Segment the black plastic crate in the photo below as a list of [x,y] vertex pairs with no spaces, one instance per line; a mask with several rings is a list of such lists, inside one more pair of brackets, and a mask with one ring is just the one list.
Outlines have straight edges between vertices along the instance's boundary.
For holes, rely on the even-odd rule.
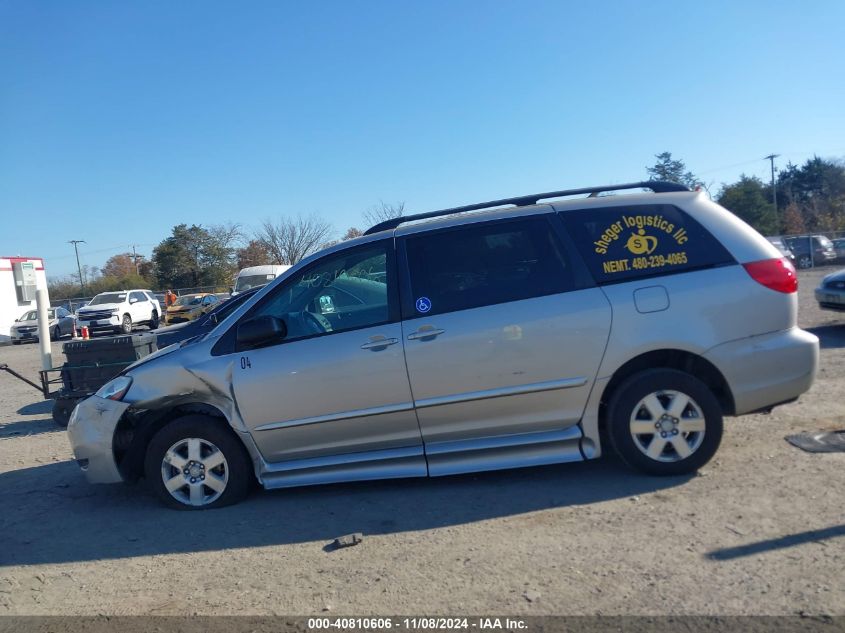
[[76,340],[64,343],[63,350],[69,364],[74,365],[81,365],[88,361],[93,361],[102,363],[138,360],[156,351],[156,335],[152,333],[140,333],[129,335],[124,335],[83,340]]
[[98,389],[130,364],[156,351],[156,335],[151,333],[136,334],[67,342],[62,347],[67,360],[62,369],[63,386],[67,392],[92,392]]

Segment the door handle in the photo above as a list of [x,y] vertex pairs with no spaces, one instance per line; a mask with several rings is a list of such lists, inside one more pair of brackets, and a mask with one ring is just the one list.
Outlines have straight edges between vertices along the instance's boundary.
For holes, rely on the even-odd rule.
[[436,328],[432,328],[422,329],[422,328],[417,331],[411,334],[406,337],[410,340],[422,340],[426,339],[433,338],[441,334],[445,333],[445,330]]
[[368,350],[376,350],[383,349],[391,345],[393,345],[399,342],[397,338],[379,338],[381,339],[372,340],[362,345],[361,344],[361,349]]

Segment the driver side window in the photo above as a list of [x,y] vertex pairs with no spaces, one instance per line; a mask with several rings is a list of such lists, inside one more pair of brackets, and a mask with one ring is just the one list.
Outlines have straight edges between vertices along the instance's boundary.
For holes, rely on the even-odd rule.
[[388,260],[387,243],[379,243],[348,250],[327,257],[287,281],[253,313],[251,317],[270,315],[283,319],[287,326],[287,341],[328,333],[374,326],[390,321],[389,299],[394,289],[389,286]]

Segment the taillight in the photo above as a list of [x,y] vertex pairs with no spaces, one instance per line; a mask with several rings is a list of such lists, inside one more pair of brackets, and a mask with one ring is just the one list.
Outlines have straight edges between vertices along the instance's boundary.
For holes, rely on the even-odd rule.
[[762,285],[776,291],[789,294],[797,291],[798,283],[795,268],[787,258],[764,260],[743,264],[744,268],[753,279]]

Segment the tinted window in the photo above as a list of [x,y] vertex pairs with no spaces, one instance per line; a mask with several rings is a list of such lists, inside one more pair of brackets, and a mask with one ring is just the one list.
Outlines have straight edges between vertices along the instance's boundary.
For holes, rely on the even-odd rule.
[[417,315],[428,313],[435,314],[521,300],[558,293],[573,289],[573,274],[546,218],[537,217],[525,220],[477,224],[407,238],[406,244],[413,305],[408,307],[410,314]]
[[94,297],[88,305],[92,306],[113,303],[123,303],[126,299],[126,293],[104,293]]
[[728,252],[712,235],[690,216],[673,205],[649,205],[630,207],[622,206],[587,210],[562,212],[560,215],[568,231],[574,239],[592,274],[598,283],[609,283],[636,278],[680,272],[730,263],[734,261]]
[[388,281],[387,248],[384,242],[327,256],[305,271],[290,278],[252,312],[248,318],[263,315],[273,315],[285,320],[289,332],[285,340],[292,340],[329,332],[337,332],[382,324],[390,320],[388,303],[391,292]]

